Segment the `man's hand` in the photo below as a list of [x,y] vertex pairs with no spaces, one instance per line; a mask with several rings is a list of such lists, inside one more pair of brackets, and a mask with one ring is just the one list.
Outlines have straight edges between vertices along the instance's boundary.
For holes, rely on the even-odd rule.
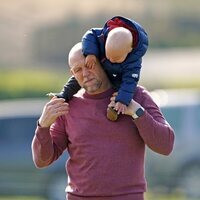
[[95,55],[87,55],[85,61],[86,66],[90,69],[94,68],[97,62],[97,59]]
[[128,115],[133,116],[138,109],[142,107],[141,105],[134,100],[132,99],[128,106],[126,111],[125,114]]
[[45,105],[41,116],[40,117],[39,121],[39,125],[44,128],[46,127],[50,127],[55,121],[57,118],[58,117],[67,113],[68,113],[69,109],[69,107],[68,103],[65,102],[65,99],[54,97],[53,97],[50,102],[49,102]]

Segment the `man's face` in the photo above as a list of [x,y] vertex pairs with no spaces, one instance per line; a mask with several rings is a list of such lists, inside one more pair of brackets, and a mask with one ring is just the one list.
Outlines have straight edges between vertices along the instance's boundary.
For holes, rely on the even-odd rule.
[[95,67],[91,68],[88,68],[85,64],[85,58],[86,57],[82,56],[78,58],[80,59],[75,59],[70,63],[71,67],[71,71],[74,76],[78,82],[80,86],[84,88],[87,92],[89,94],[97,94],[102,92],[105,91],[108,82],[104,82],[106,81],[106,77],[105,73],[102,68],[99,62],[96,63]]

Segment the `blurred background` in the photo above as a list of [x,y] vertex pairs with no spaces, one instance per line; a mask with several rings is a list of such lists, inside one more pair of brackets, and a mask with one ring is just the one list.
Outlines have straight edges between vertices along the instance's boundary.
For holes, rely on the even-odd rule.
[[199,140],[200,124],[200,0],[170,0],[166,1],[156,0],[123,0],[97,1],[87,0],[60,0],[56,1],[46,0],[1,0],[0,5],[0,199],[50,199],[57,200],[64,199],[64,186],[66,182],[66,176],[64,170],[64,161],[68,155],[63,156],[55,165],[47,169],[39,170],[34,167],[31,156],[31,141],[34,134],[35,124],[42,110],[43,105],[49,100],[44,96],[49,92],[59,92],[70,75],[67,63],[67,55],[72,46],[79,41],[85,32],[92,27],[102,27],[107,20],[116,15],[121,15],[133,19],[141,24],[149,35],[149,48],[143,59],[143,65],[141,75],[140,84],[147,88],[160,106],[163,113],[175,130],[176,134],[176,142],[174,152],[168,157],[163,157],[147,150],[146,174],[149,187],[146,198],[150,200],[156,199],[160,200],[169,199],[177,200],[200,199],[200,144]]

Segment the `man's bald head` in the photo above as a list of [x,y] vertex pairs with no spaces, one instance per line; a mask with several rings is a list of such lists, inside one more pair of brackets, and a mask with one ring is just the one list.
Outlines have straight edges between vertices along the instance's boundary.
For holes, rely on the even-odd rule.
[[77,63],[76,62],[81,60],[85,58],[84,57],[82,51],[82,45],[80,41],[79,43],[78,43],[72,47],[72,48],[69,53],[68,58],[68,63],[70,68],[75,64],[73,63]]

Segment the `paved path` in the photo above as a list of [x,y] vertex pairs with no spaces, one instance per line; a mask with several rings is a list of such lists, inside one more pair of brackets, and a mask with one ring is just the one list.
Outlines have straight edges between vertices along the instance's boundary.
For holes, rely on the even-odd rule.
[[145,56],[144,55],[143,62],[142,73],[141,78],[145,80],[146,79],[154,80],[163,79],[183,79],[188,80],[192,78],[198,78],[200,81],[200,48],[198,49],[181,49],[153,50],[149,50]]
[[48,100],[49,99],[22,99],[18,100],[10,100],[0,101],[0,118],[2,117],[19,116],[27,116],[31,115],[34,116],[38,116],[41,114],[43,107]]

